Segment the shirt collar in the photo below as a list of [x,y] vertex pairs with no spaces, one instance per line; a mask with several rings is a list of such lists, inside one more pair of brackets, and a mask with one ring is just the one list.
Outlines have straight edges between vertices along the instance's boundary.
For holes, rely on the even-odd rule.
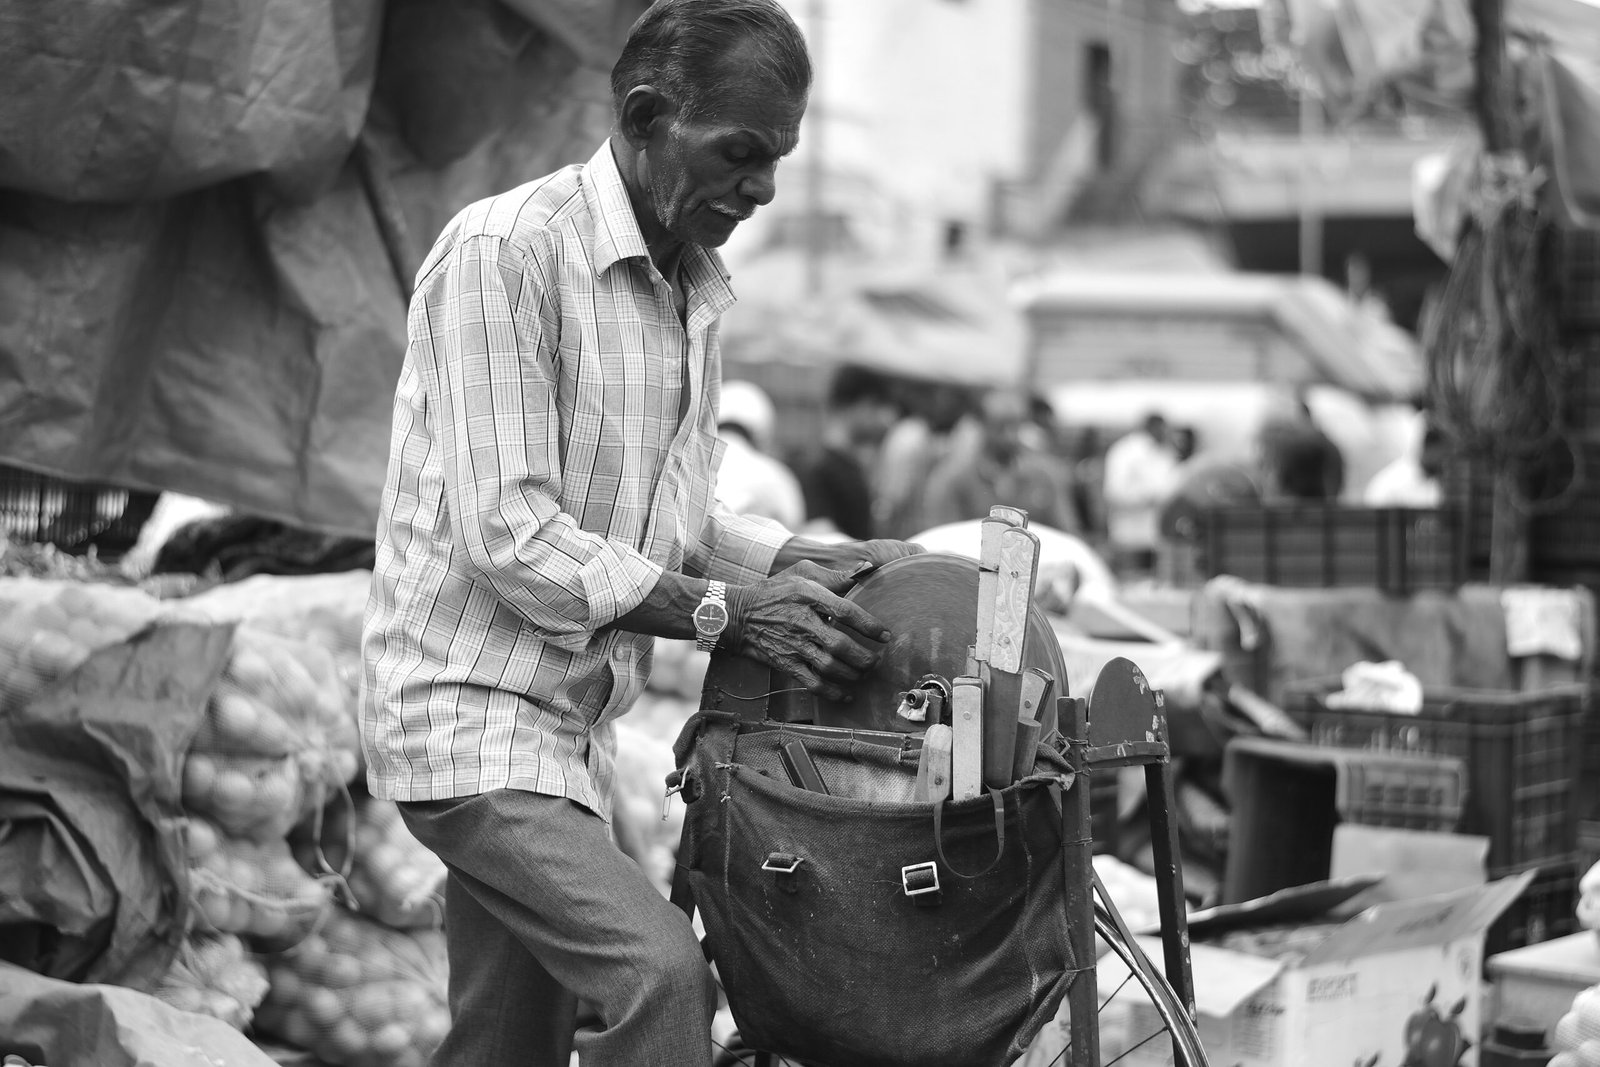
[[[608,138],[585,166],[584,194],[595,221],[594,270],[597,278],[622,259],[641,258],[648,260],[649,254]],[[709,286],[714,294],[711,299],[722,310],[733,302],[733,293],[728,284],[731,278],[717,250],[691,244],[686,246],[683,257],[683,268],[693,286]]]
[[595,222],[594,270],[597,277],[603,274],[619,260],[639,257],[648,258],[648,251],[608,140],[604,141],[585,167],[584,195]]

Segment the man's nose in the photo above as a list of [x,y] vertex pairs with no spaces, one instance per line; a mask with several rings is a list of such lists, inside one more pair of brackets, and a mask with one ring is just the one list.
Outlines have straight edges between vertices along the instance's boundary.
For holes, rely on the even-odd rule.
[[775,196],[775,163],[769,163],[745,175],[738,188],[741,194],[761,206],[769,204]]

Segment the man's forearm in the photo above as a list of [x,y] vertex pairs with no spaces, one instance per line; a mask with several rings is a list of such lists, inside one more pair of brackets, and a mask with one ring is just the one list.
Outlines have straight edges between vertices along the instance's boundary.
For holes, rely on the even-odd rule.
[[662,573],[655,586],[640,604],[617,619],[613,625],[618,629],[667,638],[692,639],[696,636],[693,614],[706,593],[708,581],[668,571]]
[[844,546],[794,536],[778,550],[769,574],[776,574],[800,562],[808,560],[838,570],[838,564],[845,559],[854,557],[843,551]]

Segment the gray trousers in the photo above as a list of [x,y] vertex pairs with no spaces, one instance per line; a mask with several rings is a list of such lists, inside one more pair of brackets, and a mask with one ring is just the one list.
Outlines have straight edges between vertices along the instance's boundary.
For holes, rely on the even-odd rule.
[[577,999],[597,1011],[601,1028],[577,1033],[576,1044],[583,1067],[708,1067],[711,1061],[710,1027],[717,1000],[710,972],[688,919],[656,890],[642,870],[614,845],[601,818],[569,800],[505,788],[472,797],[399,804],[406,826],[449,867],[445,912],[452,1028],[431,1061],[431,1067],[568,1067]]

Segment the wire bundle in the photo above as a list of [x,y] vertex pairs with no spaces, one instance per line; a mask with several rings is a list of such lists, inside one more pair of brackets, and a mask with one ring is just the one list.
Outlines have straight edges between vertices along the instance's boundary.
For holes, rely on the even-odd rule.
[[[1520,154],[1482,155],[1468,185],[1469,219],[1443,290],[1423,323],[1423,344],[1428,366],[1430,398],[1436,423],[1465,457],[1487,461],[1493,469],[1515,471],[1516,503],[1526,512],[1550,511],[1566,505],[1583,482],[1582,458],[1565,406],[1577,369],[1573,355],[1560,344],[1546,287],[1541,285],[1544,230],[1537,201],[1545,176],[1541,168],[1530,169]],[[1572,474],[1551,493],[1530,494],[1531,474],[1563,450],[1571,456]]]

